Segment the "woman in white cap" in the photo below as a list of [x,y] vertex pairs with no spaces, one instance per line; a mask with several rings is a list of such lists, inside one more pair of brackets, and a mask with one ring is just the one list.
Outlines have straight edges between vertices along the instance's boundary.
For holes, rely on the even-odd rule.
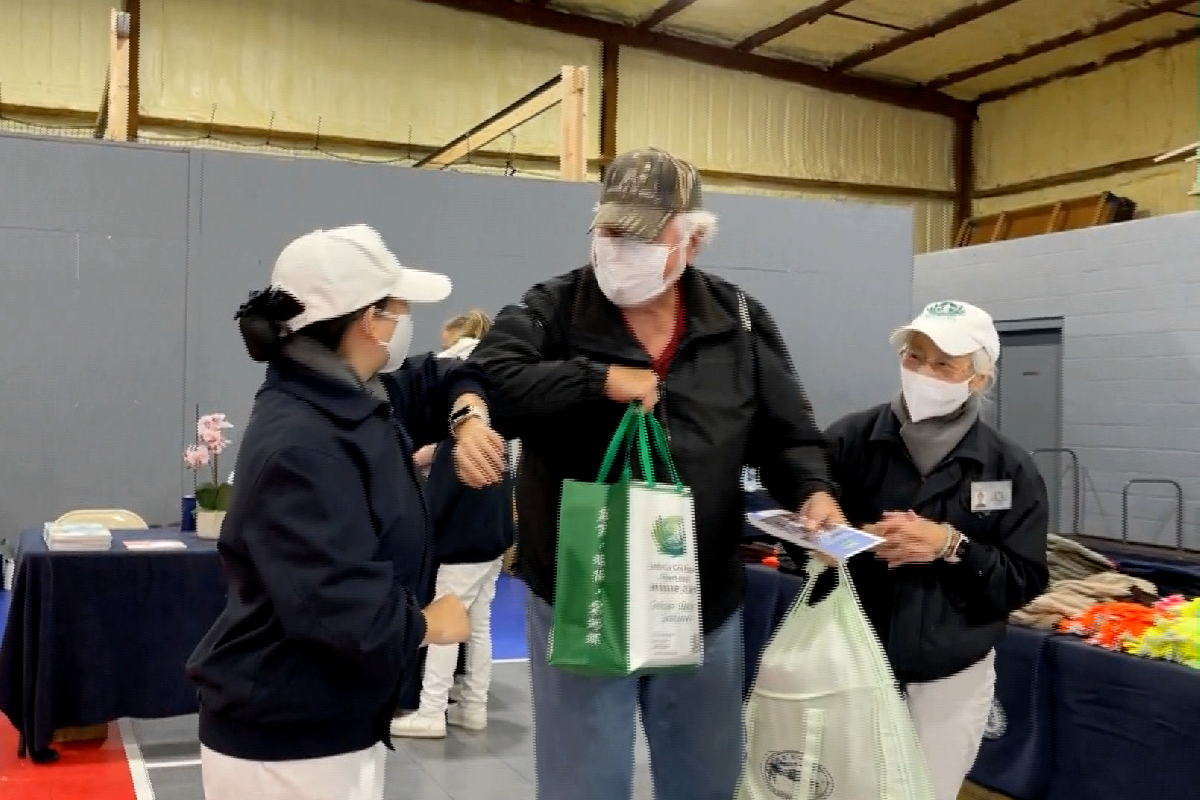
[[359,225],[302,235],[279,254],[268,290],[254,293],[236,316],[250,357],[269,364],[240,447],[236,470],[240,478],[217,545],[230,588],[226,608],[189,660],[186,672],[198,687],[202,771],[206,800],[381,800],[388,727],[404,680],[415,680],[420,646],[464,641],[470,628],[461,600],[450,594],[426,604],[432,593],[430,526],[413,461],[414,444],[405,428],[456,439],[455,461],[462,481],[477,487],[500,479],[504,443],[490,430],[480,388],[462,363],[425,359],[423,368],[401,369],[396,378],[411,406],[393,408],[377,374],[398,369],[405,361],[412,329],[408,303],[441,302],[452,288],[447,277],[402,267],[374,229]]
[[1008,615],[1042,593],[1047,585],[1046,548],[1048,508],[1045,484],[1028,454],[979,418],[980,402],[993,381],[1001,345],[990,315],[974,306],[954,300],[930,303],[912,323],[894,332],[891,343],[900,351],[900,393],[890,402],[843,418],[829,429],[833,480],[841,487],[841,504],[848,520],[885,538],[875,550],[850,559],[850,570],[864,609],[879,636],[907,700],[939,800],[955,800],[977,753],[993,698],[993,647],[1004,635]]

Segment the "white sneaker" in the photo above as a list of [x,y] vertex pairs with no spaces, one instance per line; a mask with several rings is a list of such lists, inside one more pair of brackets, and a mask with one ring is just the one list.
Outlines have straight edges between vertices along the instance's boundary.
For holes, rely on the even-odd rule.
[[432,739],[445,738],[447,734],[445,718],[427,716],[416,712],[393,719],[390,725],[390,733],[394,737]]
[[485,708],[466,708],[460,703],[447,708],[447,722],[451,725],[473,731],[483,731],[487,726],[487,712]]

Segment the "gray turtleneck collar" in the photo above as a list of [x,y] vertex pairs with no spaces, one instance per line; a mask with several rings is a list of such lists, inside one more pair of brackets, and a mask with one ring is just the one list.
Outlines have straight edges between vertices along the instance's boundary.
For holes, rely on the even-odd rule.
[[377,374],[365,382],[361,381],[344,359],[335,352],[304,336],[297,336],[284,345],[283,352],[285,356],[322,374],[346,382],[355,387],[366,391],[383,402],[389,402],[388,394]]
[[923,476],[927,475],[952,452],[979,418],[979,398],[973,394],[959,410],[947,416],[912,422],[901,393],[892,401],[891,408],[901,423],[900,434],[916,467]]

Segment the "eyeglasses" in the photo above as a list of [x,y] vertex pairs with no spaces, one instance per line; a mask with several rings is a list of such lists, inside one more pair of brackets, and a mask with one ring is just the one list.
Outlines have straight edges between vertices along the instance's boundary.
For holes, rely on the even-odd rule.
[[928,366],[933,374],[947,381],[960,382],[967,380],[974,376],[974,368],[968,363],[964,363],[963,357],[939,357],[931,358],[925,354],[910,349],[902,350],[903,365],[915,372],[924,366]]

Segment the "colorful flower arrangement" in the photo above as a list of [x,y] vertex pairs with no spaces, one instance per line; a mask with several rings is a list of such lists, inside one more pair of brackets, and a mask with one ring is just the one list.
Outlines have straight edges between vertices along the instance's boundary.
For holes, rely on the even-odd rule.
[[1098,604],[1059,623],[1058,631],[1082,636],[1088,643],[1142,657],[1175,662],[1200,670],[1200,599],[1187,600],[1181,596],[1175,595],[1157,601],[1153,606],[1115,602]]
[[195,493],[197,508],[205,511],[227,511],[232,488],[229,482],[221,482],[219,478],[219,456],[231,443],[224,432],[234,427],[222,413],[210,413],[198,418],[196,430],[196,442],[185,449],[183,456],[185,464],[195,472],[198,480],[199,470],[207,466],[211,468],[211,480],[195,486]]

